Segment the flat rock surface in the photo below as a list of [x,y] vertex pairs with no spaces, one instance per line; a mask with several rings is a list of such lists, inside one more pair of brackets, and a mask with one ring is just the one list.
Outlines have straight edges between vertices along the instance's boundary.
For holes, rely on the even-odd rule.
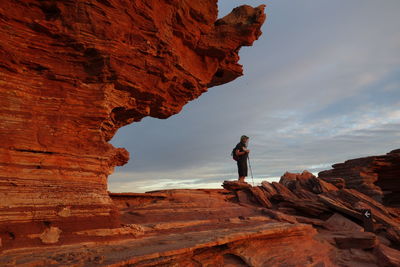
[[243,240],[266,238],[271,239],[307,236],[312,229],[308,225],[298,224],[294,225],[282,223],[255,224],[234,228],[224,229],[161,235],[132,240],[127,240],[120,242],[111,242],[107,244],[97,243],[92,243],[77,245],[53,247],[42,249],[23,250],[25,249],[9,251],[0,255],[0,260],[5,266],[14,264],[19,265],[25,264],[30,265],[41,262],[45,265],[58,266],[70,265],[81,266],[121,266],[125,264],[138,264],[143,261],[163,257],[171,256],[193,252],[195,250],[203,248],[218,246]]

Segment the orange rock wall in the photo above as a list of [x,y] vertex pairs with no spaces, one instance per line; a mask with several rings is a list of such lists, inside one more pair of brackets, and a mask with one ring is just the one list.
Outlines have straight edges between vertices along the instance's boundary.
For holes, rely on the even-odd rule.
[[28,224],[32,231],[39,233],[50,224],[55,225],[65,222],[71,227],[89,228],[110,226],[119,224],[113,218],[114,209],[107,193],[107,177],[115,167],[125,164],[129,158],[129,154],[124,148],[115,148],[108,142],[119,128],[127,124],[139,121],[146,116],[166,118],[179,112],[186,103],[198,97],[210,87],[231,81],[242,74],[242,67],[238,64],[240,47],[250,45],[261,35],[260,28],[265,19],[264,6],[254,8],[247,6],[239,7],[223,19],[217,20],[217,0],[194,1],[186,0],[99,0],[49,1],[29,0],[23,1],[1,0],[0,5],[0,215],[0,236],[5,240],[19,240],[13,225]]

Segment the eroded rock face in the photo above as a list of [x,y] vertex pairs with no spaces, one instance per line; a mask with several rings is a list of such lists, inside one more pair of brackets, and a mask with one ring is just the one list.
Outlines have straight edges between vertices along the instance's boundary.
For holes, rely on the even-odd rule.
[[[57,245],[50,248],[41,246],[20,250],[6,250],[0,253],[0,262],[11,265],[72,266],[102,265],[109,266],[249,266],[398,266],[400,238],[400,214],[356,190],[345,188],[320,192],[315,190],[315,176],[305,172],[297,174],[287,173],[282,177],[294,177],[301,180],[307,186],[299,188],[284,184],[263,182],[262,186],[236,186],[234,181],[224,183],[229,189],[187,189],[167,190],[145,193],[109,193],[120,214],[121,227],[77,231],[70,234],[75,241],[74,244],[65,244],[65,230],[60,234]],[[371,209],[373,228],[371,232],[365,230],[362,217],[362,209]],[[50,233],[51,226],[40,235]]]
[[385,155],[368,157],[356,159],[348,160],[343,163],[332,165],[333,169],[320,172],[319,177],[327,181],[336,179],[337,178],[344,178],[347,188],[353,188],[387,205],[400,207],[400,149],[396,149]]
[[[363,266],[367,264],[371,266],[398,266],[390,264],[399,261],[400,229],[400,218],[399,209],[386,206],[367,195],[354,189],[344,187],[338,188],[334,184],[344,186],[335,179],[332,184],[317,177],[305,171],[301,173],[284,173],[279,183],[269,183],[264,181],[261,186],[253,187],[246,187],[234,186],[234,183],[242,184],[238,182],[224,182],[223,187],[235,194],[237,203],[246,207],[258,207],[264,215],[274,220],[295,225],[301,223],[313,225],[318,232],[316,239],[326,241],[332,245],[328,254],[332,256],[333,266]],[[263,254],[262,249],[255,249],[255,258],[258,253]],[[364,210],[368,210],[370,217],[366,217]],[[268,241],[265,245],[269,245]]]
[[[107,178],[115,166],[124,165],[130,157],[125,149],[115,148],[108,142],[120,126],[139,121],[146,116],[166,118],[179,112],[186,103],[198,97],[210,87],[231,81],[242,74],[242,67],[238,64],[240,47],[251,45],[261,34],[260,28],[265,19],[264,6],[256,8],[241,6],[224,18],[217,20],[217,0],[191,1],[184,0],[86,1],[41,1],[37,0],[19,1],[5,0],[0,2],[0,167],[0,212],[4,212],[0,219],[0,226],[7,224],[8,229],[0,228],[3,234],[11,236],[15,235],[10,225],[28,223],[37,233],[43,230],[42,221],[61,222],[86,228],[117,226],[110,198],[107,193]],[[94,221],[93,217],[102,218]]]

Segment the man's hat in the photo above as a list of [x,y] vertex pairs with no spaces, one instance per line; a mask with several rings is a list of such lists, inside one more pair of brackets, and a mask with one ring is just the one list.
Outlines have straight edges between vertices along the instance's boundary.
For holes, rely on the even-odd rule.
[[242,135],[240,140],[249,139],[249,137],[245,135]]

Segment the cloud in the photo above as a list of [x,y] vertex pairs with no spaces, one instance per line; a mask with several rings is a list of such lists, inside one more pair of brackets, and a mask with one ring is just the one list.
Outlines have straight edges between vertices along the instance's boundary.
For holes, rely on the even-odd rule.
[[[400,146],[400,58],[397,53],[400,49],[399,21],[397,12],[400,8],[400,1],[388,0],[383,4],[372,0],[310,1],[269,0],[267,9],[268,19],[263,28],[264,35],[252,47],[242,49],[240,54],[245,76],[225,85],[212,88],[198,99],[186,105],[181,113],[166,120],[148,118],[120,129],[112,141],[114,146],[127,148],[131,154],[131,161],[108,178],[110,191],[131,191],[138,192],[166,188],[193,188],[208,187],[219,188],[223,180],[236,178],[236,166],[229,154],[242,133],[251,136],[251,159],[256,183],[266,179],[277,180],[286,171],[300,172],[306,169],[316,173],[337,162],[363,156],[383,154]],[[235,6],[245,2],[255,6],[265,1],[237,1],[219,0],[220,16],[226,14]]]

